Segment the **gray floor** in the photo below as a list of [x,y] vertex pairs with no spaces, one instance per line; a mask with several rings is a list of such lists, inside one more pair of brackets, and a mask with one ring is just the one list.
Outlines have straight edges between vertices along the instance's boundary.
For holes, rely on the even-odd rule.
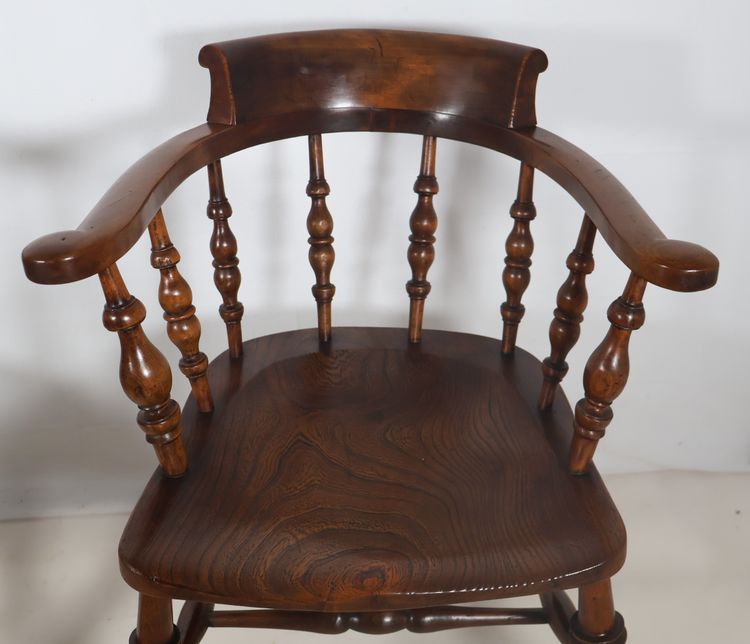
[[[629,529],[629,558],[614,582],[617,609],[624,615],[632,643],[750,643],[743,615],[750,602],[750,474],[733,475],[668,472],[651,474],[608,476],[608,485]],[[127,517],[123,515],[112,515],[0,522],[0,643],[80,644],[125,643],[134,623],[136,595],[119,578],[116,559],[116,541]],[[385,644],[416,643],[420,638],[435,643],[463,642],[471,644],[552,642],[551,633],[543,625],[470,629],[427,636],[402,633],[379,638]],[[205,643],[311,643],[327,641],[326,636],[277,631],[245,631],[229,629],[209,631]],[[372,641],[372,636],[348,634],[335,638],[338,642]],[[534,597],[515,604],[534,604]]]

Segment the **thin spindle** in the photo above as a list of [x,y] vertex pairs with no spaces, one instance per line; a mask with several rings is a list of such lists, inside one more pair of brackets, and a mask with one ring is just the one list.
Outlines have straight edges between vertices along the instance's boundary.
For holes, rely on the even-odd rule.
[[310,245],[308,257],[317,281],[312,287],[312,292],[317,304],[318,329],[320,342],[330,341],[332,324],[331,305],[336,288],[330,281],[330,274],[335,258],[335,252],[333,246],[333,220],[326,203],[326,198],[330,193],[330,188],[325,178],[321,134],[308,136],[310,177],[306,191],[312,202],[307,219],[308,241]]
[[407,256],[412,272],[412,279],[405,284],[410,298],[409,331],[409,342],[416,343],[421,342],[424,302],[431,289],[431,284],[427,280],[427,274],[434,260],[435,233],[438,225],[437,217],[433,204],[433,196],[438,193],[439,187],[435,175],[436,149],[436,136],[424,136],[423,141],[420,171],[414,185],[414,192],[418,194],[418,199],[409,221],[411,233]]
[[179,363],[180,370],[188,379],[199,410],[205,412],[210,412],[214,407],[206,374],[208,366],[207,356],[199,350],[199,342],[201,334],[201,326],[192,303],[192,290],[177,268],[180,257],[179,253],[172,243],[167,230],[162,211],[160,209],[148,226],[152,246],[151,265],[160,271],[159,301],[164,311],[163,316],[167,323],[167,333],[170,339],[180,351],[182,356]]
[[549,330],[549,337],[551,348],[550,356],[545,359],[542,367],[544,378],[539,400],[539,409],[546,410],[552,405],[557,387],[568,371],[567,355],[579,339],[581,325],[588,300],[588,295],[585,282],[586,278],[594,269],[594,261],[592,250],[597,228],[585,214],[575,247],[568,257],[566,264],[570,274],[559,290],[557,296],[557,304]]
[[534,244],[529,224],[536,216],[536,210],[532,200],[533,190],[534,168],[522,162],[520,169],[517,196],[510,209],[510,214],[515,223],[505,243],[506,255],[502,279],[506,292],[506,301],[500,306],[503,323],[501,350],[504,354],[512,353],[515,349],[518,327],[525,312],[525,308],[521,302],[523,294],[529,285],[531,260]]
[[210,247],[213,257],[214,281],[223,301],[219,309],[220,314],[226,325],[230,356],[237,359],[242,353],[242,340],[241,321],[244,311],[242,303],[238,301],[237,296],[242,276],[238,267],[239,261],[237,257],[237,242],[227,220],[232,214],[232,209],[226,197],[224,190],[222,169],[220,159],[207,165],[210,194],[207,210],[208,217],[214,221],[214,227],[210,242]]

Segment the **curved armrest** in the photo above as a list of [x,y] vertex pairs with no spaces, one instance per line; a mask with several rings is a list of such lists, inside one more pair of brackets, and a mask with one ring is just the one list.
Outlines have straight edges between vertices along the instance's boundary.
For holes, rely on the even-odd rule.
[[179,134],[153,150],[128,169],[105,194],[76,229],[46,235],[29,244],[22,252],[24,269],[29,279],[37,283],[54,284],[76,281],[100,272],[115,262],[135,244],[160,206],[179,184],[197,168],[214,159],[205,156],[210,153],[210,141],[229,127],[205,124]]
[[522,145],[530,148],[521,158],[542,170],[568,191],[585,210],[616,255],[635,273],[650,282],[672,290],[683,291],[696,291],[709,288],[715,284],[718,276],[719,261],[714,254],[699,245],[667,238],[630,193],[606,168],[576,146],[548,131],[537,127],[516,133]]
[[691,243],[667,239],[625,187],[604,167],[580,149],[552,133],[537,127],[515,130],[480,121],[451,115],[387,109],[344,108],[307,111],[276,115],[237,125],[204,124],[176,136],[153,150],[128,169],[96,205],[77,229],[45,236],[28,245],[22,253],[26,275],[34,282],[51,284],[71,282],[99,273],[115,262],[134,245],[166,198],[191,174],[214,160],[248,147],[271,141],[316,132],[363,131],[410,132],[466,141],[511,155],[542,171],[562,186],[581,205],[615,253],[633,272],[654,284],[677,291],[695,291],[712,287],[718,276],[718,259],[706,249]]

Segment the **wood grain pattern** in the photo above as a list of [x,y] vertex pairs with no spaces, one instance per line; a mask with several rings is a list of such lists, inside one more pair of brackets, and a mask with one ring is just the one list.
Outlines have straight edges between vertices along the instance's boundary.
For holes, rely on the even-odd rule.
[[624,559],[625,533],[612,502],[593,467],[588,477],[570,477],[566,467],[573,417],[565,398],[558,395],[551,414],[540,414],[535,407],[542,374],[539,362],[520,349],[502,360],[499,341],[472,335],[424,330],[421,344],[410,344],[403,329],[337,328],[331,342],[321,346],[315,329],[268,336],[247,343],[246,358],[234,362],[224,353],[208,369],[216,406],[211,419],[197,412],[192,398],[185,406],[184,417],[191,468],[180,482],[154,477],[134,511],[120,543],[121,571],[128,582],[141,592],[211,602],[274,608],[350,612],[395,610],[544,592],[610,577]]
[[316,282],[312,287],[312,292],[317,304],[319,337],[322,342],[329,342],[331,334],[331,304],[336,288],[330,281],[330,274],[335,258],[335,252],[333,246],[333,220],[326,204],[326,198],[331,192],[325,177],[322,143],[322,138],[319,134],[308,136],[310,171],[310,177],[306,192],[312,201],[307,220],[307,227],[309,235],[309,261],[316,277]]
[[568,371],[567,355],[577,342],[580,335],[580,328],[588,301],[585,279],[594,269],[594,261],[592,250],[596,232],[596,228],[588,217],[584,215],[576,245],[572,253],[568,256],[566,264],[570,274],[559,290],[557,296],[557,304],[549,330],[549,337],[551,349],[550,356],[543,361],[544,380],[540,394],[539,407],[543,410],[549,408],[554,397],[557,387]]
[[208,171],[210,195],[207,210],[208,217],[214,221],[214,227],[210,242],[210,248],[213,256],[214,282],[222,298],[222,303],[219,308],[220,314],[226,325],[230,354],[234,359],[242,353],[242,335],[241,324],[244,308],[237,298],[242,276],[238,267],[239,261],[237,257],[237,241],[230,227],[228,220],[232,213],[232,209],[225,195],[222,169],[220,159],[208,164]]
[[502,278],[507,297],[506,301],[501,305],[501,315],[503,320],[502,341],[502,350],[504,354],[512,353],[515,347],[518,327],[525,311],[521,299],[530,281],[531,256],[534,248],[534,244],[529,224],[536,216],[536,210],[532,200],[534,171],[532,167],[523,163],[520,168],[517,197],[510,209],[510,214],[514,221],[513,227],[506,241],[505,248],[507,253]]
[[115,264],[99,275],[106,302],[103,314],[103,323],[106,329],[117,333],[121,346],[120,369],[120,381],[124,392],[139,408],[137,422],[154,448],[165,475],[173,477],[180,477],[187,469],[187,461],[182,439],[181,413],[179,405],[170,397],[172,380],[169,364],[162,354],[147,338],[141,326],[146,314],[144,305],[129,293]]
[[436,149],[437,143],[435,137],[424,137],[423,141],[420,168],[420,172],[414,184],[414,192],[418,194],[418,200],[409,220],[411,233],[409,237],[410,242],[407,253],[407,257],[413,276],[406,284],[406,289],[410,299],[408,330],[410,342],[417,343],[421,338],[425,299],[430,293],[431,285],[426,276],[434,260],[435,233],[438,223],[432,199],[439,189],[435,175]]
[[159,301],[164,311],[164,318],[167,322],[167,332],[170,339],[180,351],[182,355],[179,365],[181,372],[188,378],[199,409],[204,412],[209,412],[214,408],[206,373],[208,366],[208,358],[199,348],[201,327],[192,304],[192,290],[177,268],[180,257],[179,253],[172,243],[167,230],[162,212],[160,209],[148,227],[152,246],[151,263],[160,273]]
[[[625,529],[590,459],[627,379],[629,335],[643,323],[642,297],[647,282],[683,292],[710,288],[718,277],[718,259],[700,246],[666,238],[626,189],[601,165],[573,145],[536,126],[535,81],[548,62],[538,49],[476,38],[389,30],[335,30],[259,37],[205,46],[199,58],[211,75],[210,122],[174,137],[138,161],[114,184],[76,230],[47,235],[23,249],[26,276],[40,283],[65,283],[98,274],[105,294],[104,324],[120,337],[122,389],[139,407],[138,421],[161,462],[133,513],[120,543],[121,574],[140,594],[139,619],[130,644],[198,644],[210,625],[292,628],[333,634],[349,629],[367,633],[426,632],[475,625],[548,622],[560,642],[622,644],[627,636],[621,616],[615,611],[609,579],[625,561]],[[331,329],[333,222],[327,208],[321,134],[348,131],[401,132],[424,137],[416,206],[410,219],[409,329]],[[227,220],[233,212],[224,192],[221,159],[241,149],[295,136],[309,136],[311,209],[307,221],[319,328],[273,335],[242,343],[237,242]],[[438,137],[483,146],[521,160],[518,195],[510,211],[515,223],[506,243],[502,341],[464,334],[421,330],[437,223],[432,201],[438,189],[434,159]],[[515,345],[532,256],[533,179],[538,169],[560,184],[586,212],[550,329],[551,352],[544,366]],[[160,209],[164,201],[193,171],[208,167],[214,281],[221,295],[229,349],[209,366],[199,348],[200,326]],[[593,270],[592,246],[596,230],[632,273],[624,293],[609,309],[610,331],[586,364],[583,398],[573,412],[556,387],[567,370],[566,357],[578,338],[586,302],[585,275]],[[169,364],[142,332],[145,307],[127,291],[115,264],[149,228],[153,265],[160,270],[160,303],[193,390],[182,415],[171,395]],[[462,602],[540,594],[543,608],[510,610],[445,606],[445,602]],[[257,607],[258,611],[213,611],[214,602]],[[176,628],[172,623],[171,598],[187,599]],[[579,588],[579,608],[576,612],[564,588]]]

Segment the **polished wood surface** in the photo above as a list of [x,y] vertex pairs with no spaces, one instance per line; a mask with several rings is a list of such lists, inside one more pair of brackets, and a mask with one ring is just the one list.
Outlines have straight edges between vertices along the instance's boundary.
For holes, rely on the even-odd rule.
[[647,282],[632,273],[622,295],[610,305],[607,315],[611,324],[606,336],[590,356],[584,371],[584,383],[585,397],[578,401],[575,410],[575,431],[570,453],[570,468],[572,473],[580,474],[586,471],[591,461],[598,442],[603,436],[613,417],[612,403],[623,391],[629,375],[629,342],[632,331],[639,329],[645,321],[645,312],[642,301]]
[[331,304],[336,288],[330,281],[330,276],[335,257],[333,245],[333,220],[326,203],[326,198],[330,193],[330,188],[325,178],[322,139],[321,135],[310,135],[308,139],[310,170],[310,177],[306,191],[311,200],[311,206],[307,219],[307,228],[310,236],[308,240],[310,247],[308,257],[317,281],[312,287],[312,292],[317,304],[319,339],[324,342],[330,340],[332,320]]
[[113,265],[99,275],[106,302],[103,315],[103,323],[106,329],[117,333],[121,346],[120,369],[120,381],[124,392],[139,408],[137,423],[146,434],[147,441],[152,444],[164,472],[169,476],[177,477],[183,474],[187,466],[186,454],[183,446],[180,406],[170,397],[172,381],[171,370],[165,357],[147,338],[141,326],[146,314],[144,305],[129,293],[116,265]]
[[437,143],[435,137],[423,137],[420,171],[413,188],[418,197],[417,203],[409,219],[410,234],[407,258],[413,277],[405,284],[410,300],[408,331],[410,342],[417,343],[421,338],[425,301],[431,290],[431,285],[427,278],[428,271],[434,260],[435,253],[434,246],[438,220],[432,201],[439,189],[438,183],[435,176],[436,150]]
[[576,644],[623,644],[626,640],[627,635],[622,616],[614,610],[614,604],[610,579],[604,579],[589,585],[583,586],[579,589],[579,609],[571,618],[571,643]]
[[506,241],[505,248],[507,253],[502,277],[507,299],[501,306],[501,314],[503,322],[502,339],[502,353],[511,353],[515,349],[518,328],[525,311],[521,299],[530,282],[531,257],[534,247],[530,224],[536,216],[536,210],[532,200],[534,171],[532,167],[522,163],[519,177],[517,197],[510,209],[510,215],[514,221],[512,229]]
[[[115,261],[133,245],[168,194],[192,172],[225,154],[275,139],[324,132],[355,130],[403,131],[467,141],[505,152],[549,174],[574,196],[594,220],[606,240],[629,267],[654,283],[679,290],[707,288],[716,280],[716,258],[697,247],[667,240],[629,194],[611,175],[576,148],[534,126],[533,103],[536,75],[546,67],[546,58],[540,50],[487,40],[443,35],[354,30],[245,39],[206,46],[200,57],[212,74],[212,115],[209,123],[177,137],[145,158],[119,181],[75,231],[52,235],[25,255],[28,275],[41,282],[69,281],[94,274]],[[383,43],[388,43],[390,60],[408,59],[411,65],[405,70],[394,62],[383,65]],[[113,249],[105,261],[96,246],[106,240]],[[356,68],[367,80],[345,72]],[[384,91],[385,86],[400,88],[396,91]]]
[[592,253],[593,245],[596,234],[596,228],[589,218],[584,215],[576,246],[567,259],[566,265],[569,270],[569,275],[559,290],[557,296],[557,304],[549,330],[549,337],[551,348],[550,354],[543,362],[543,370],[545,377],[539,401],[539,409],[548,409],[552,403],[557,387],[566,374],[569,368],[565,358],[578,341],[584,312],[588,302],[588,295],[585,282],[586,276],[594,270],[594,261]]
[[[104,325],[120,337],[122,389],[139,407],[138,421],[161,462],[129,520],[120,544],[121,574],[140,594],[138,624],[130,644],[198,644],[210,626],[271,627],[337,633],[350,629],[366,633],[427,632],[476,625],[548,623],[559,642],[622,644],[627,636],[622,617],[615,611],[610,578],[625,561],[624,526],[591,460],[613,414],[611,406],[628,381],[628,338],[645,321],[642,300],[647,282],[682,292],[710,288],[718,277],[718,258],[700,246],[667,238],[628,192],[604,167],[574,145],[536,126],[535,95],[537,75],[547,67],[546,56],[538,49],[477,38],[384,30],[337,30],[251,38],[204,46],[199,59],[212,76],[209,122],[172,138],[139,160],[111,187],[77,229],[44,236],[23,249],[26,276],[39,283],[63,283],[98,275],[105,294]],[[422,136],[423,146],[408,248],[410,313],[408,329],[333,328],[331,268],[335,259],[322,147],[323,134],[349,131],[395,132]],[[308,136],[310,164],[308,229],[319,327],[242,341],[238,243],[228,221],[233,212],[224,190],[221,159],[239,150],[295,136]],[[422,328],[437,226],[433,199],[438,190],[435,168],[438,137],[495,149],[522,162],[506,247],[502,340]],[[532,258],[533,180],[538,171],[550,176],[580,204],[585,213],[550,327],[550,355],[542,364],[516,345]],[[200,326],[160,207],[187,176],[204,167],[208,170],[212,265],[230,348],[209,365],[199,349]],[[611,328],[586,363],[583,397],[573,413],[559,387],[587,305],[586,277],[594,268],[592,249],[597,232],[632,273],[623,293],[608,309]],[[144,306],[128,292],[116,263],[148,229],[168,334],[183,356],[179,365],[193,387],[183,413],[171,396],[171,372],[165,358],[143,333]],[[542,608],[513,609],[470,608],[445,604],[539,594]],[[187,600],[174,627],[171,600]],[[248,606],[255,610],[215,610],[214,602]],[[578,610],[564,591],[578,588]]]
[[210,626],[220,627],[269,628],[307,631],[325,634],[339,634],[350,630],[370,634],[387,634],[405,630],[417,633],[428,633],[467,627],[530,624],[548,624],[548,619],[544,608],[511,609],[446,606],[424,609],[355,613],[327,613],[304,611],[262,610],[215,611],[209,617]]
[[535,89],[538,74],[547,68],[547,58],[542,51],[530,47],[486,39],[420,32],[345,29],[339,30],[278,34],[211,44],[201,49],[199,61],[211,74],[211,99],[208,122],[230,124],[252,121],[270,115],[321,108],[333,110],[356,107],[379,109],[404,109],[435,113],[460,115],[507,127],[526,127],[535,125]]
[[623,564],[625,531],[599,476],[570,477],[566,468],[573,418],[567,402],[559,395],[550,414],[540,414],[535,407],[542,378],[540,363],[522,350],[502,359],[499,341],[479,336],[424,330],[421,344],[410,344],[404,329],[336,328],[330,343],[320,346],[316,330],[284,333],[249,341],[242,360],[232,362],[226,354],[214,361],[208,373],[216,404],[212,417],[198,413],[191,398],[186,404],[183,416],[191,467],[181,482],[154,476],[130,519],[120,546],[121,569],[128,582],[141,592],[213,602],[303,610],[354,611],[407,608],[535,593],[587,583],[612,574]]
[[580,204],[614,252],[630,269],[656,285],[679,291],[694,291],[710,288],[718,277],[718,258],[697,244],[667,239],[629,192],[609,171],[579,148],[542,128],[515,130],[450,115],[440,117],[408,111],[374,111],[365,107],[266,117],[255,122],[234,126],[204,124],[174,137],[133,165],[110,189],[76,230],[59,232],[44,236],[26,247],[23,256],[26,274],[33,281],[41,283],[61,283],[79,280],[99,272],[117,260],[131,248],[165,200],[183,180],[213,160],[243,149],[278,139],[315,133],[347,131],[377,131],[425,134],[467,142],[499,151],[525,162],[548,175],[565,189]]
[[206,375],[208,364],[208,357],[199,350],[201,327],[192,304],[192,290],[177,268],[180,257],[179,253],[172,243],[167,230],[161,209],[151,222],[148,228],[152,246],[151,261],[152,266],[160,271],[159,301],[164,311],[164,317],[167,322],[167,331],[170,339],[180,351],[182,355],[179,365],[181,372],[188,378],[198,406],[201,411],[208,412],[212,410],[213,403]]
[[235,358],[239,356],[242,350],[242,333],[240,325],[244,311],[242,303],[238,301],[238,293],[241,281],[241,274],[238,267],[239,261],[237,257],[237,242],[228,220],[232,213],[232,209],[225,195],[221,162],[217,160],[208,165],[209,188],[210,196],[207,208],[207,216],[215,222],[210,240],[210,249],[213,257],[214,275],[214,283],[222,298],[222,303],[219,308],[219,312],[226,325],[230,355]]

